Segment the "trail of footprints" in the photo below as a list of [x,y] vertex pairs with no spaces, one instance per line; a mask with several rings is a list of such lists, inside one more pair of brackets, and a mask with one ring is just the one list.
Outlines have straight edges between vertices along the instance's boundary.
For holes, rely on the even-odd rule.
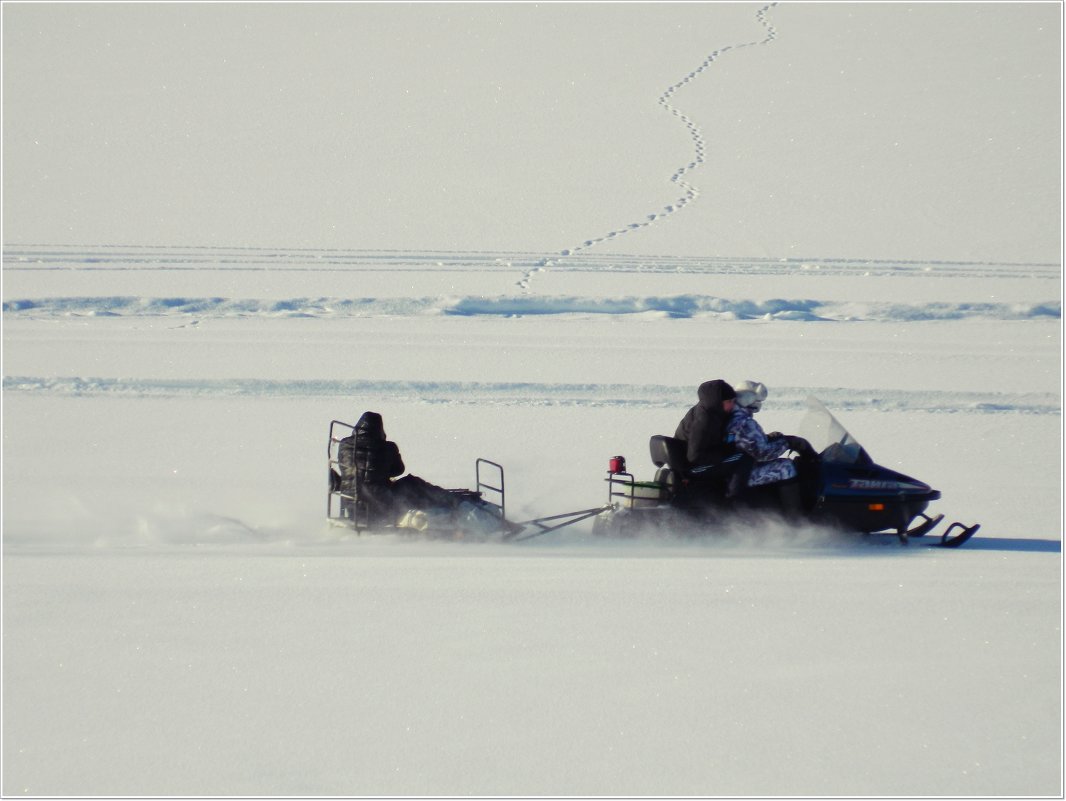
[[[702,129],[697,123],[673,104],[673,97],[680,90],[696,80],[727,52],[749,47],[767,45],[777,38],[776,30],[768,20],[768,12],[778,4],[773,2],[757,11],[756,18],[767,34],[763,39],[742,44],[725,46],[710,53],[698,67],[676,83],[667,88],[657,100],[658,105],[675,117],[686,127],[693,144],[694,158],[686,164],[678,168],[669,179],[682,190],[682,195],[672,203],[646,215],[645,219],[633,222],[600,236],[588,239],[580,244],[562,251],[559,255],[565,258],[655,224],[661,220],[679,212],[699,197],[699,188],[685,179],[688,174],[700,168],[706,161],[707,145]],[[525,273],[516,285],[525,292],[528,291],[535,276],[558,263],[556,259],[545,258],[533,268]]]

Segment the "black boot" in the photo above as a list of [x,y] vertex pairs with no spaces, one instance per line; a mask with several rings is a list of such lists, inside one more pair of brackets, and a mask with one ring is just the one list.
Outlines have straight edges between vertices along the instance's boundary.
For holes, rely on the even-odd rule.
[[725,498],[727,502],[734,502],[739,499],[748,487],[748,483],[754,464],[753,458],[747,454],[743,454],[737,463],[726,484]]
[[779,498],[782,506],[782,510],[785,516],[791,519],[800,519],[804,514],[804,506],[803,506],[801,489],[798,481],[787,481],[779,484],[778,489]]

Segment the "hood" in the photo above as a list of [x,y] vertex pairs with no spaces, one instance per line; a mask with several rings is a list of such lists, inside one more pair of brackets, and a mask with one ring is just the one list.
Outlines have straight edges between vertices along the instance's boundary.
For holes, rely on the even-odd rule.
[[705,382],[698,387],[699,406],[711,410],[721,410],[723,401],[736,398],[736,394],[731,385],[725,381],[719,379]]
[[359,419],[354,428],[356,432],[359,436],[375,439],[385,440],[386,438],[383,426],[383,418],[378,412],[366,411]]

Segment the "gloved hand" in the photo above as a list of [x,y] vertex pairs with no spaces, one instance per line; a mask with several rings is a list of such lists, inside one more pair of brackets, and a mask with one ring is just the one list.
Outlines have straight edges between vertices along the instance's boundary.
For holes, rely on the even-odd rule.
[[809,456],[814,454],[814,449],[807,440],[798,436],[788,435],[784,438],[787,440],[789,449],[797,453],[801,456]]

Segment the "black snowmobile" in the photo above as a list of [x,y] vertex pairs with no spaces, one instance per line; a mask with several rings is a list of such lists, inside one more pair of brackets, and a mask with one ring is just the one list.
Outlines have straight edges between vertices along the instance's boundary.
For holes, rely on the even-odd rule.
[[[718,465],[694,468],[687,463],[685,442],[658,434],[649,440],[652,463],[658,468],[653,481],[638,481],[626,470],[624,457],[612,457],[608,472],[608,508],[595,519],[594,532],[601,535],[626,536],[651,529],[692,530],[710,534],[719,526],[748,510],[772,511],[846,531],[867,533],[894,532],[902,543],[930,533],[944,517],[924,514],[930,502],[940,499],[940,492],[917,480],[874,463],[865,449],[852,437],[817,399],[809,398],[807,413],[800,427],[802,440],[809,444],[796,457],[798,493],[791,493],[796,507],[789,509],[779,486],[750,487],[736,495],[736,476],[750,467],[749,457],[736,455]],[[935,545],[957,548],[971,538],[980,526],[952,522]]]

